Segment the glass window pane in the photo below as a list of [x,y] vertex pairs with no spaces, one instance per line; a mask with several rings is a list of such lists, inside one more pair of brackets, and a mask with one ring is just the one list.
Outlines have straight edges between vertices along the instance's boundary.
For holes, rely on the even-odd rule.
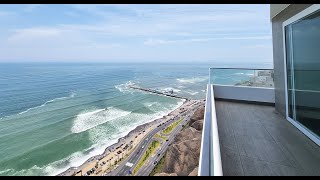
[[319,136],[320,134],[320,10],[304,18],[297,22],[286,27],[287,66],[288,90],[288,98],[289,116],[300,123]]

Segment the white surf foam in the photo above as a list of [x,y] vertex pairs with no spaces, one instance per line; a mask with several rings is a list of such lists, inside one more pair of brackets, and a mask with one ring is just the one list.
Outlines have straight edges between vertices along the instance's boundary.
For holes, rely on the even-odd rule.
[[244,73],[235,73],[235,75],[244,75]]
[[72,127],[71,130],[72,133],[79,133],[105,123],[111,120],[125,116],[132,113],[128,111],[124,111],[113,107],[110,107],[106,109],[100,109],[89,112],[84,112],[79,114],[75,119]]
[[72,98],[77,94],[73,92],[70,95],[70,96],[61,97],[57,98],[47,101],[43,104],[39,106],[33,107],[19,113],[13,115],[5,116],[1,118],[0,119],[1,120],[5,118],[9,118],[16,115],[22,115],[32,111],[38,109],[47,105],[54,102],[70,98]]
[[168,110],[163,108],[163,104],[162,104],[158,102],[146,102],[148,103],[143,103],[144,106],[150,110],[154,112],[158,112],[164,109],[164,110]]
[[192,84],[205,81],[208,80],[208,77],[195,77],[191,78],[178,78],[177,81],[179,81],[181,83],[188,84]]
[[12,169],[5,169],[7,170],[0,171],[0,175],[4,175],[11,171],[15,171]]
[[184,91],[187,93],[191,95],[195,95],[199,93],[199,92],[188,91]]
[[36,107],[30,108],[25,111],[18,113],[19,115],[24,114],[32,110],[37,109],[41,107],[43,107],[48,104],[51,103],[61,100],[63,100],[69,98],[73,98],[75,95],[75,93],[71,93],[71,95],[69,96],[57,98],[50,100],[41,105]]
[[[71,167],[75,167],[79,166],[85,162],[87,160],[93,156],[103,153],[105,148],[106,147],[116,143],[117,139],[108,142],[110,143],[105,146],[105,147],[100,147],[94,148],[93,146],[81,152],[76,152],[67,157],[44,166],[40,167],[36,166],[36,165],[28,169],[24,169],[17,171],[13,169],[8,169],[0,172],[0,175],[5,174],[3,175],[18,176],[30,176],[39,175],[54,176],[59,174],[65,171]],[[83,153],[89,150],[90,149],[92,150],[88,153]]]
[[249,73],[235,73],[235,75],[242,75],[253,76],[255,74]]
[[147,108],[152,106],[158,103],[159,102],[147,102],[142,104],[146,107],[147,107]]
[[124,93],[128,92],[132,92],[130,88],[130,86],[136,85],[135,86],[137,85],[133,82],[131,81],[129,81],[123,84],[117,85],[114,87],[119,90],[119,91]]
[[174,93],[182,91],[179,89],[174,88],[170,87],[166,87],[168,88],[165,88],[162,90],[167,91],[173,90]]

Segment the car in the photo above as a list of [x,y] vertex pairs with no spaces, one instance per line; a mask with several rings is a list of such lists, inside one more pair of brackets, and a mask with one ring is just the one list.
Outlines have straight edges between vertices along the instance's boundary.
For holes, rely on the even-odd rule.
[[156,156],[160,156],[160,152],[159,154]]
[[166,143],[167,142],[170,140],[166,139]]
[[157,161],[155,161],[154,164],[155,166],[157,163]]

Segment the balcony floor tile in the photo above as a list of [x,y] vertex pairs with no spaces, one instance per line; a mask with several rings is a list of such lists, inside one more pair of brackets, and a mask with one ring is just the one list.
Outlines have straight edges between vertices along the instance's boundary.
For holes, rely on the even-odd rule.
[[223,170],[223,175],[320,175],[320,147],[313,142],[283,117],[278,114],[272,106],[268,106],[216,100],[216,110]]

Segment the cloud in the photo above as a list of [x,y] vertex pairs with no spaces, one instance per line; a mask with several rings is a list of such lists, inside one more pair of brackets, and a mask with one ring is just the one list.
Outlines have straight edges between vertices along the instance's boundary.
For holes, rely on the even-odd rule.
[[186,39],[174,40],[170,40],[156,39],[150,38],[144,41],[143,44],[146,45],[150,45],[150,46],[167,44],[180,43],[185,43],[202,42],[207,42],[217,40],[264,40],[273,38],[270,36],[265,35],[267,36],[258,36],[240,37],[225,37],[207,38],[198,38]]
[[0,11],[0,17],[8,17],[13,15],[17,15],[15,13],[6,11]]
[[29,12],[33,12],[33,11],[41,6],[43,6],[43,4],[29,4],[25,6],[24,11]]
[[19,42],[24,41],[33,40],[41,38],[55,37],[61,34],[61,30],[54,28],[45,28],[39,27],[41,28],[30,28],[14,30],[14,34],[8,37],[8,42]]

